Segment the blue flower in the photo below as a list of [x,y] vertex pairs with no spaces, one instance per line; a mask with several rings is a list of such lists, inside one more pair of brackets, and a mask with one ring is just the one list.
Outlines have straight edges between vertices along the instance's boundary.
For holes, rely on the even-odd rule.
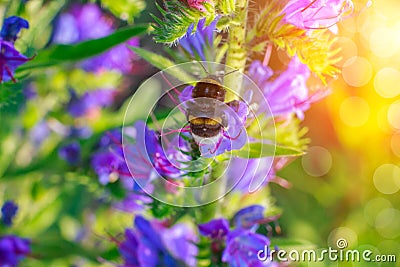
[[126,164],[124,160],[122,155],[117,152],[119,151],[108,150],[104,150],[106,151],[101,151],[94,153],[91,161],[91,165],[94,170],[99,178],[99,182],[104,185],[115,181],[122,176],[129,175]]
[[[264,207],[260,205],[252,205],[240,210],[234,215],[232,220],[234,228],[230,230],[228,220],[224,218],[215,219],[203,224],[198,225],[200,234],[211,239],[211,250],[213,254],[214,263],[221,261],[229,264],[229,266],[239,267],[254,266],[267,266],[271,267],[277,265],[269,261],[263,262],[258,259],[257,255],[258,251],[263,250],[270,245],[270,241],[266,236],[256,233],[259,223],[271,221],[276,218],[265,218],[263,214],[264,212]],[[222,253],[222,259],[215,258]]]
[[19,262],[26,256],[31,252],[30,245],[30,240],[11,235],[0,237],[0,266],[5,266],[14,267],[18,266]]
[[8,42],[9,41],[0,40],[0,82],[6,82],[11,80],[16,83],[16,79],[14,77],[15,70],[21,65],[25,63],[31,59],[28,58],[15,49],[12,43]]
[[76,165],[81,159],[81,153],[80,144],[77,142],[72,142],[70,143],[65,145],[61,147],[60,148],[58,152],[60,158],[66,161],[70,164],[72,165]]
[[265,263],[260,261],[257,256],[258,251],[263,249],[271,244],[268,238],[264,236],[247,230],[241,229],[237,229],[230,232],[227,237],[226,246],[222,256],[222,261],[228,263],[232,267],[245,267],[250,266],[254,267],[261,266],[265,266]]
[[29,25],[27,21],[23,19],[16,16],[12,16],[4,20],[4,22],[0,34],[1,39],[0,40],[0,82],[6,82],[11,80],[16,83],[16,79],[14,77],[15,70],[21,65],[30,60],[32,58],[28,58],[15,49],[14,44],[15,41],[19,32],[23,28],[29,28]]
[[13,225],[12,224],[12,221],[15,216],[16,215],[18,210],[18,206],[12,201],[6,201],[3,205],[1,209],[1,215],[2,213],[1,219],[4,225],[9,226]]
[[250,229],[256,230],[258,226],[259,221],[260,221],[265,218],[264,217],[264,212],[265,208],[263,206],[259,205],[252,205],[238,211],[234,216],[233,219],[234,225],[239,228]]
[[168,229],[157,221],[151,222],[141,216],[136,216],[135,221],[135,229],[126,229],[125,234],[125,240],[119,244],[119,250],[124,262],[123,266],[128,267],[134,266],[143,267],[164,266],[168,267],[183,266],[196,266],[196,261],[195,257],[197,253],[197,249],[194,243],[196,239],[193,232],[189,228],[182,224],[178,224]]
[[22,28],[24,28],[28,29],[29,25],[28,21],[24,19],[17,16],[12,16],[5,19],[0,33],[0,37],[5,41],[9,41],[9,42],[13,43],[16,41],[18,33],[19,33]]
[[[128,167],[125,160],[122,147],[122,133],[121,129],[114,129],[104,134],[101,138],[99,142],[99,150],[94,153],[91,160],[91,165],[94,170],[98,176],[100,183],[104,185],[115,181],[120,178],[130,178],[127,180],[131,181],[131,176],[129,172]],[[131,189],[133,188],[133,183],[131,182],[126,183],[126,188]]]
[[127,196],[121,201],[118,202],[114,204],[114,208],[125,212],[130,213],[136,212],[144,209],[146,205],[151,203],[154,200],[141,190],[141,188],[138,188],[132,192],[128,192]]
[[226,236],[229,231],[229,221],[224,218],[218,218],[220,219],[215,219],[208,222],[209,223],[199,224],[198,226],[200,233],[204,236],[206,236],[213,239],[220,239]]
[[149,181],[156,173],[162,177],[173,178],[179,178],[183,172],[172,164],[163,149],[155,132],[147,127],[143,121],[138,121],[135,125],[135,143],[131,144],[125,144],[125,156],[135,179],[146,179]]
[[185,51],[187,51],[192,57],[200,59],[204,61],[210,60],[214,60],[210,56],[209,52],[212,51],[213,44],[215,36],[217,21],[218,23],[218,18],[217,18],[207,26],[205,24],[207,19],[203,18],[199,20],[199,21],[195,30],[194,31],[195,24],[191,24],[187,31],[186,35],[179,40],[179,43]]

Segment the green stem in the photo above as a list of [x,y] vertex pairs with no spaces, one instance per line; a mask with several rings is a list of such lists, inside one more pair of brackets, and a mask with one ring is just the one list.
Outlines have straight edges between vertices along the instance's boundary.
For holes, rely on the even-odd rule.
[[[235,19],[231,24],[229,31],[228,44],[229,48],[227,53],[226,64],[228,66],[226,71],[229,72],[231,68],[237,69],[242,72],[244,71],[246,63],[247,56],[245,44],[246,36],[246,29],[248,9],[248,0],[237,0],[236,5]],[[240,72],[238,72],[227,76],[224,82],[227,87],[235,92],[240,93],[240,88],[242,81],[242,76]]]
[[[218,208],[218,200],[203,206],[196,208],[195,213],[196,218],[198,223],[204,223],[209,221],[214,218]],[[226,166],[225,162],[218,162],[212,169],[211,178],[210,183],[216,180],[217,179],[222,179],[221,175],[224,173]],[[216,188],[219,190],[213,190],[205,191],[205,198],[208,199],[214,199],[222,194],[221,190],[225,190],[226,189],[222,186]]]

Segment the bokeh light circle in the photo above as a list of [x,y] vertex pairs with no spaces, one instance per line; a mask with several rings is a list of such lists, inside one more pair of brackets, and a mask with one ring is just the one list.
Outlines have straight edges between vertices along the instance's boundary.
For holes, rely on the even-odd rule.
[[371,226],[375,226],[375,224],[376,218],[380,211],[392,207],[392,205],[390,201],[386,199],[381,197],[377,197],[367,202],[364,208],[364,217],[367,223]]
[[343,78],[348,85],[355,87],[361,87],[365,85],[369,82],[372,77],[373,69],[369,61],[362,57],[357,56],[349,58],[343,65],[342,68],[342,74]]
[[394,29],[386,27],[381,27],[373,30],[370,36],[369,41],[369,45],[372,52],[377,56],[383,58],[388,58],[396,54],[399,50],[399,39],[397,38],[398,32]]
[[331,154],[326,148],[319,146],[313,146],[308,149],[307,154],[302,157],[302,164],[303,168],[305,171],[307,173],[311,176],[317,177],[322,176],[328,173],[332,166],[332,158]]
[[383,68],[375,75],[374,82],[374,87],[376,92],[381,96],[385,98],[392,98],[398,96],[400,93],[400,73],[397,69],[386,67],[388,68]]
[[373,176],[373,181],[375,186],[377,190],[384,194],[393,194],[400,190],[399,183],[400,177],[400,167],[397,166],[393,164],[383,164],[376,169]]
[[394,128],[400,130],[400,100],[399,100],[397,101],[396,101],[390,105],[388,110],[387,117],[389,124]]
[[333,230],[332,230],[328,237],[328,245],[333,248],[337,248],[338,240],[346,241],[348,243],[347,244],[346,248],[350,248],[354,247],[358,245],[358,238],[356,232],[350,228],[346,227],[339,227]]
[[393,240],[384,240],[378,244],[378,248],[381,252],[385,254],[392,255],[396,252],[398,253],[398,256],[400,256],[400,243]]
[[367,101],[360,97],[349,97],[342,102],[339,112],[341,120],[347,125],[353,127],[358,127],[364,125],[368,121],[370,114],[370,109],[369,105]]
[[400,236],[400,211],[397,209],[392,208],[388,208],[383,210],[377,215],[375,223],[375,226],[379,234],[383,237],[390,239],[394,239]]
[[393,130],[391,126],[388,121],[387,117],[389,106],[390,105],[383,105],[378,109],[377,113],[376,122],[380,130],[385,133],[390,134],[391,134]]
[[394,135],[393,135],[391,139],[391,148],[393,153],[398,157],[400,157],[400,135],[398,134]]

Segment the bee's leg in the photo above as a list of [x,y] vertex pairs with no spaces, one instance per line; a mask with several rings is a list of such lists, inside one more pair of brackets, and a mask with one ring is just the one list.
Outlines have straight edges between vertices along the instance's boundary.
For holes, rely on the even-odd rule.
[[[141,152],[142,151],[138,151],[138,154],[133,153],[130,149],[127,149],[123,152],[130,156],[135,160],[138,160],[147,165],[151,167],[152,167],[152,165],[149,161],[144,158]],[[109,132],[105,133],[107,134],[111,141],[119,147],[123,149],[124,147],[124,145],[118,140]],[[120,158],[125,161],[128,165],[130,163],[126,161],[126,157],[124,156]],[[116,155],[118,155],[117,152]]]
[[[180,91],[176,89],[177,88],[170,83],[170,82],[165,76],[163,72],[161,72],[161,75],[166,83],[170,86],[175,93],[179,96],[181,93]],[[171,100],[177,105],[179,104],[179,101],[176,100],[178,99],[176,99],[171,95],[170,90],[167,90],[167,93]]]
[[178,131],[178,133],[185,132],[190,132],[190,125],[188,125],[184,127],[179,129],[175,129],[168,132],[161,132],[160,136],[165,136],[173,133],[177,133]]

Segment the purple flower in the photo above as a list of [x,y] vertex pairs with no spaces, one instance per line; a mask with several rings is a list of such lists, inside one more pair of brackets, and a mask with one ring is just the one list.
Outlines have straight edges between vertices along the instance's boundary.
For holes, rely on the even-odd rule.
[[216,29],[216,25],[219,19],[217,18],[207,26],[205,24],[207,19],[201,18],[198,23],[195,31],[193,32],[195,24],[191,24],[187,31],[186,35],[179,40],[179,44],[194,58],[199,58],[204,61],[208,60],[212,60],[212,59],[208,53],[212,50]]
[[269,246],[270,242],[268,238],[262,235],[254,233],[250,231],[242,229],[237,229],[230,232],[227,237],[226,247],[223,253],[222,257],[222,261],[228,263],[232,267],[241,267],[250,266],[254,267],[261,266],[265,266],[263,262],[258,259],[257,254],[259,250],[263,250],[265,246]]
[[18,206],[12,201],[6,201],[3,205],[1,209],[1,215],[2,213],[1,219],[4,225],[9,226],[13,225],[12,224],[12,221],[16,214],[18,210]]
[[14,77],[15,70],[21,65],[30,60],[30,58],[28,58],[15,49],[12,43],[8,42],[9,41],[0,40],[0,82],[6,82],[11,80],[16,83],[16,79]]
[[109,70],[116,70],[126,74],[134,72],[133,65],[137,59],[137,57],[134,53],[128,46],[139,46],[139,38],[132,38],[125,43],[120,45],[115,46],[108,51],[102,54],[89,59],[82,62],[82,66],[85,70],[94,72],[102,69]]
[[164,245],[168,248],[168,250],[176,259],[180,260],[185,263],[185,266],[197,266],[196,256],[198,253],[198,249],[196,245],[198,238],[194,231],[187,225],[183,224],[177,224],[169,228],[165,228],[161,234],[163,241]]
[[229,221],[223,218],[219,218],[221,219],[216,219],[212,220],[207,223],[201,224],[198,225],[199,230],[201,235],[214,239],[220,239],[226,236],[229,231]]
[[101,9],[95,4],[90,3],[85,5],[74,5],[68,13],[61,14],[56,26],[56,30],[53,38],[53,42],[63,44],[73,44],[82,41],[104,37],[112,33],[112,21],[103,16]]
[[265,208],[263,206],[259,205],[252,205],[238,211],[234,216],[233,218],[233,222],[234,224],[237,228],[252,229],[256,230],[257,226],[258,228],[258,224],[263,218],[264,220],[264,212]]
[[32,58],[28,58],[15,49],[14,44],[15,41],[19,32],[23,28],[29,28],[29,23],[25,20],[17,16],[13,16],[5,19],[0,33],[0,82],[6,82],[11,80],[16,83],[16,79],[14,77],[15,70],[21,65],[30,60]]
[[[54,35],[53,42],[63,44],[72,44],[91,39],[95,39],[104,37],[114,32],[113,23],[112,19],[105,16],[97,4],[86,4],[84,5],[74,5],[69,12],[61,15],[56,26],[56,30]],[[102,54],[83,61],[81,65],[85,70],[93,72],[104,70],[112,70],[119,71],[123,73],[131,73],[133,65],[132,62],[137,59],[136,55],[125,45],[137,46],[139,42],[137,38],[132,38],[124,44],[119,45],[114,47]]]
[[[272,76],[272,71],[268,66],[264,66],[260,61],[254,61],[249,68],[249,75],[257,84],[263,92],[265,97],[269,104],[273,116],[285,116],[294,113],[302,120],[304,117],[304,112],[310,107],[310,103],[318,100],[324,96],[324,92],[318,92],[313,95],[309,95],[308,89],[306,83],[310,75],[310,71],[306,65],[301,63],[297,57],[294,57],[288,66],[287,70],[280,74],[276,79],[272,80],[268,79]],[[267,111],[265,107],[261,107],[260,111]]]
[[99,89],[92,91],[86,92],[80,97],[77,96],[74,91],[71,91],[71,98],[69,103],[67,109],[70,114],[75,117],[79,117],[88,115],[95,110],[104,107],[108,107],[113,103],[115,91],[108,89]]
[[94,154],[91,161],[91,165],[94,170],[99,178],[99,182],[104,185],[108,183],[116,180],[122,175],[128,175],[127,167],[125,162],[122,156],[115,151],[111,150],[107,151],[101,151]]
[[0,36],[2,40],[7,41],[13,43],[16,41],[18,33],[19,33],[22,28],[24,28],[28,29],[29,25],[28,21],[24,19],[17,16],[12,16],[7,18],[6,18],[3,23],[2,30],[1,28]]
[[138,248],[139,242],[133,229],[126,229],[125,232],[125,240],[119,244],[119,252],[124,261],[123,267],[140,267],[140,265],[138,257]]
[[119,244],[119,250],[124,262],[124,266],[128,267],[135,266],[141,267],[164,266],[180,266],[184,263],[188,266],[195,266],[196,261],[195,257],[197,253],[197,247],[192,243],[196,241],[194,234],[188,227],[179,224],[168,229],[156,221],[151,222],[140,216],[136,216],[135,221],[135,229],[126,229],[125,234],[125,240]]
[[271,166],[273,161],[273,157],[265,157],[261,158],[232,158],[228,167],[227,172],[227,176],[232,178],[229,180],[236,184],[234,189],[243,193],[251,193],[255,191],[261,187],[267,184],[274,175]]
[[121,181],[126,188],[130,190],[134,187],[133,181],[126,162],[123,151],[122,146],[122,133],[121,129],[117,128],[105,133],[101,138],[99,142],[99,150],[93,154],[91,162],[91,166],[98,176],[100,183],[104,185],[110,182],[114,182],[119,179],[123,178]]
[[125,144],[125,156],[135,179],[142,179],[150,181],[157,174],[164,177],[173,178],[178,178],[182,175],[182,171],[175,167],[170,161],[163,150],[161,145],[155,132],[149,129],[143,121],[138,121],[135,125],[135,143],[129,144]]
[[139,189],[138,190],[133,192],[129,192],[127,196],[121,201],[114,204],[114,208],[125,212],[130,213],[136,212],[144,209],[145,205],[149,204],[152,202],[152,198],[150,197]]
[[[252,205],[240,210],[234,215],[232,220],[234,229],[229,229],[229,224],[228,220],[223,218],[211,220],[210,222],[198,225],[200,234],[211,239],[211,247],[213,263],[217,264],[221,261],[227,263],[231,266],[243,267],[248,266],[267,266],[271,267],[276,265],[270,261],[270,259],[264,262],[260,261],[257,256],[258,251],[263,250],[269,246],[270,242],[268,238],[262,235],[255,233],[258,227],[260,222],[269,222],[271,218],[265,218],[263,214],[264,212],[264,207],[259,205]],[[219,256],[222,252],[222,258],[219,260]]]
[[70,143],[65,145],[61,147],[60,148],[58,152],[60,158],[66,161],[70,164],[72,165],[76,165],[81,159],[81,153],[80,144],[77,142],[72,142]]
[[15,236],[9,235],[7,236],[0,237],[0,266],[5,266],[16,267],[22,259],[26,256],[31,252],[30,247],[30,240],[22,238]]
[[340,21],[345,15],[353,11],[354,7],[351,0],[290,0],[283,9],[282,14],[285,14],[284,20],[288,23],[292,24],[300,28],[307,29],[330,28],[333,32],[337,32],[337,28],[336,23]]

